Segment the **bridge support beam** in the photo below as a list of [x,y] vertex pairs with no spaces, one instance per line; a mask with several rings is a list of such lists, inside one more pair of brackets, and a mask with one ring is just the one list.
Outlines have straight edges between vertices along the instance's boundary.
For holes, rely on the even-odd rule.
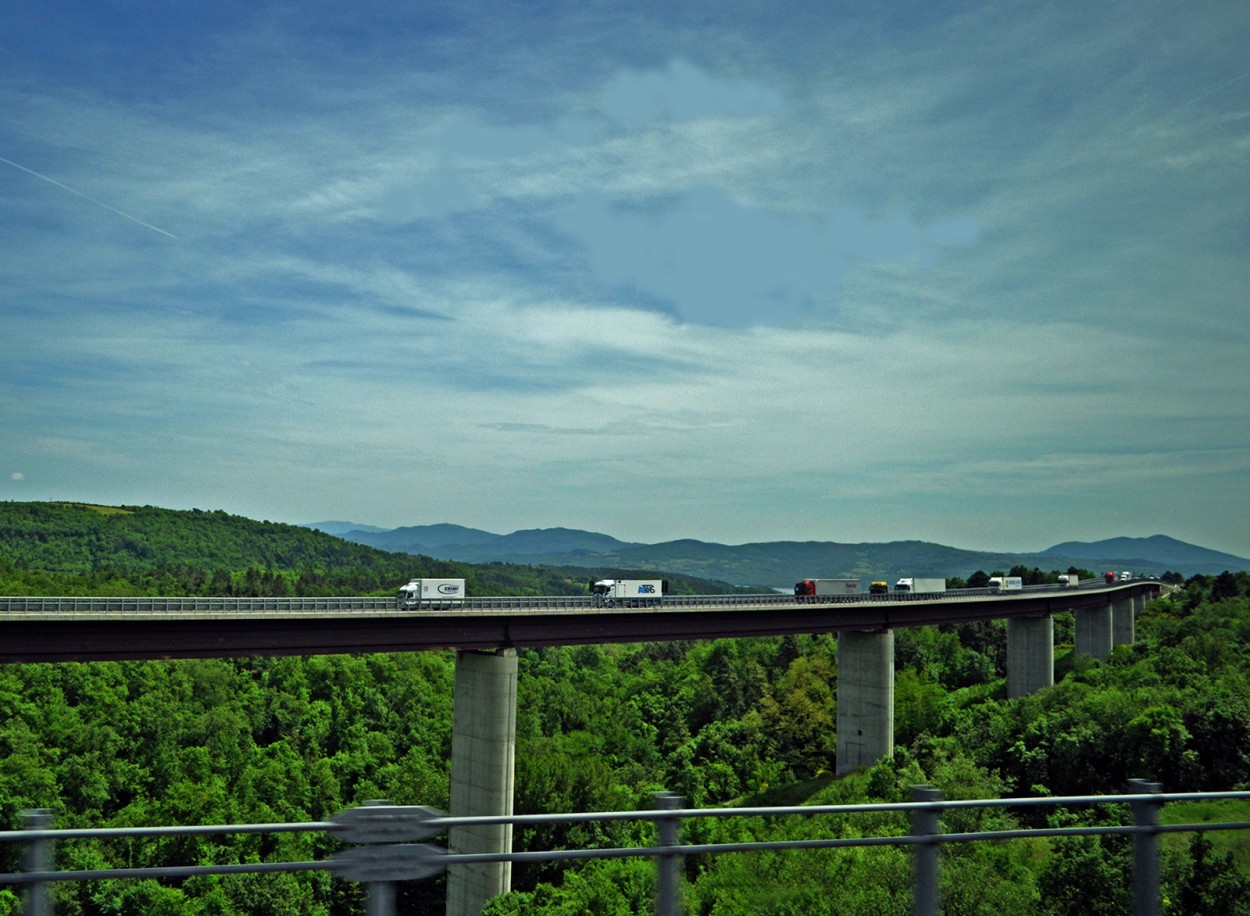
[[[504,815],[513,814],[517,668],[516,650],[506,649],[491,652],[457,651],[454,685],[452,749],[449,814],[453,817]],[[447,916],[476,916],[491,898],[510,890],[511,863],[486,863],[450,867],[448,874],[446,908]],[[493,853],[513,851],[511,825],[449,828],[448,847],[451,853]]]
[[1113,646],[1132,645],[1135,641],[1135,621],[1139,608],[1139,600],[1144,608],[1144,599],[1132,597],[1112,603],[1112,620]]
[[1075,652],[1087,654],[1100,661],[1105,661],[1110,654],[1113,642],[1112,615],[1112,605],[1109,603],[1100,607],[1075,610]]
[[1009,699],[1022,697],[1054,685],[1054,624],[1051,614],[1037,617],[1012,617],[1007,619],[1007,686]]
[[894,698],[894,635],[892,629],[882,632],[840,632],[838,638],[836,773],[843,774],[864,766],[869,766],[893,753]]

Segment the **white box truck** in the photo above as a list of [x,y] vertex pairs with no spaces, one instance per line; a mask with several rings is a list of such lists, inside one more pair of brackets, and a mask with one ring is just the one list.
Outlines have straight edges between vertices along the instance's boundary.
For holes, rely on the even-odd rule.
[[466,592],[464,579],[423,578],[411,580],[397,591],[396,606],[398,610],[432,609],[445,609],[462,605]]
[[796,583],[794,587],[794,596],[799,599],[832,596],[852,596],[860,594],[860,581],[856,579],[804,579]]
[[1001,577],[990,577],[989,586],[992,591],[1020,591],[1023,587],[1022,578],[1017,576],[1005,576]]
[[900,578],[895,584],[895,592],[900,593],[922,594],[939,593],[945,592],[946,588],[945,578]]
[[1067,587],[1072,588],[1079,587],[1080,578],[1078,574],[1072,574],[1060,574],[1058,577],[1058,583],[1060,587]]
[[590,590],[597,606],[612,607],[618,604],[629,607],[659,606],[665,589],[663,580],[657,579],[636,580],[632,579],[603,579],[591,583]]

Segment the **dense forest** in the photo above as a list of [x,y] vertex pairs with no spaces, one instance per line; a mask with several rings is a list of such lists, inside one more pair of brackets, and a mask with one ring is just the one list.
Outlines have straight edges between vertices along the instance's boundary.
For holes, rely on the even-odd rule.
[[[532,650],[519,653],[516,804],[517,813],[646,808],[656,790],[679,792],[690,805],[831,804],[908,799],[911,786],[927,782],[949,798],[1116,793],[1133,777],[1155,778],[1169,791],[1250,788],[1250,574],[1191,577],[1167,598],[1150,603],[1137,624],[1138,641],[1100,664],[1071,654],[1071,619],[1059,618],[1056,687],[1016,701],[1004,697],[1005,628],[989,624],[896,631],[896,754],[866,771],[835,779],[837,642],[833,635]],[[453,655],[423,654],[8,666],[0,669],[0,826],[16,828],[25,809],[51,808],[60,827],[315,821],[370,799],[447,808]],[[441,563],[364,548],[311,532],[217,513],[39,504],[0,504],[0,594],[382,594],[411,574],[465,575],[474,594],[570,593],[585,590],[586,571]],[[688,912],[702,914],[909,913],[910,861],[905,849],[880,848],[692,857],[686,864],[684,898]],[[1123,837],[962,844],[943,849],[942,885],[946,913],[1128,913],[1130,845]],[[362,912],[361,888],[320,873],[171,880],[120,880],[58,885],[54,896],[60,914],[345,914]],[[646,859],[575,864],[543,863],[515,867],[512,892],[490,904],[489,913],[626,914],[650,911],[655,874]],[[331,855],[337,843],[317,833],[58,844],[59,868],[316,859]],[[1168,914],[1250,913],[1250,844],[1238,833],[1167,836],[1162,870]],[[843,818],[690,822],[684,827],[689,842],[866,834],[897,822],[884,812],[867,820]],[[624,825],[517,828],[517,850],[589,843],[642,844],[651,838]],[[947,830],[1112,819],[1115,811],[1074,809],[1035,814],[966,811],[948,816]],[[443,913],[442,878],[400,886],[402,913]],[[1164,808],[1168,820],[1246,819],[1246,808],[1232,804]],[[0,914],[20,912],[17,893],[0,888]],[[18,868],[16,848],[2,846],[0,872]]]

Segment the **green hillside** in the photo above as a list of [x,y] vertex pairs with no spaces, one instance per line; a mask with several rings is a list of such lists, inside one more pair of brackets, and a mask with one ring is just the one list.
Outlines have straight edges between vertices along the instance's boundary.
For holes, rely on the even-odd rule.
[[245,518],[220,511],[180,511],[151,507],[113,507],[74,503],[34,502],[0,502],[0,548],[8,562],[54,572],[81,572],[103,568],[148,571],[170,565],[215,569],[272,568],[293,569],[297,568],[324,569],[388,562],[384,553],[300,527]]
[[[896,631],[895,756],[850,777],[836,778],[837,646],[832,636],[556,648],[518,652],[516,813],[648,808],[655,790],[677,791],[692,806],[903,801],[914,784],[932,784],[948,798],[1119,793],[1132,776],[1159,780],[1168,792],[1250,787],[1250,574],[1192,577],[1173,597],[1150,603],[1137,622],[1137,645],[1118,648],[1104,664],[1071,655],[1072,618],[1056,618],[1058,684],[1018,701],[1004,697],[1005,629],[996,623]],[[320,821],[369,799],[447,808],[454,654],[410,654],[0,666],[0,829],[18,828],[23,810],[47,807],[63,827]],[[299,529],[211,513],[5,503],[0,578],[32,589],[42,581],[58,593],[75,583],[143,592],[192,580],[244,590],[371,575],[379,590],[420,569],[423,559],[362,549]],[[717,914],[909,913],[910,862],[906,849],[875,849],[702,857],[687,864],[685,897],[690,912]],[[1131,845],[1122,837],[951,845],[943,850],[942,887],[947,913],[1127,913]],[[364,911],[361,886],[311,873],[172,880],[71,882],[52,889],[58,914],[346,916]],[[652,865],[642,859],[579,864],[531,862],[514,867],[513,893],[491,903],[486,914],[650,912],[654,895]],[[56,846],[57,866],[66,869],[321,859],[339,847],[316,833],[262,840],[250,835]],[[1161,872],[1169,913],[1244,913],[1250,896],[1250,846],[1238,832],[1168,836]],[[686,841],[697,844],[907,830],[904,816],[881,812],[864,823],[840,818],[687,822]],[[625,823],[518,827],[513,838],[516,851],[651,841]],[[1113,812],[1076,807],[1056,812],[951,813],[950,831],[1097,822]],[[465,568],[484,587],[584,589],[583,571],[486,566]],[[399,912],[429,916],[444,912],[443,878],[398,884]],[[1230,820],[1245,812],[1233,802],[1164,815]],[[255,558],[287,551],[306,566],[259,568]],[[0,887],[0,916],[20,912],[16,889]],[[20,849],[0,845],[0,873],[18,870]]]
[[[386,593],[412,577],[465,577],[469,595],[555,595],[587,593],[587,580],[600,572],[576,568],[497,563],[472,564],[384,551],[299,526],[250,519],[220,511],[173,510],[147,506],[115,507],[63,502],[0,502],[0,594],[163,595],[346,595]],[[674,575],[669,586],[677,594],[718,593],[729,590],[726,584]]]

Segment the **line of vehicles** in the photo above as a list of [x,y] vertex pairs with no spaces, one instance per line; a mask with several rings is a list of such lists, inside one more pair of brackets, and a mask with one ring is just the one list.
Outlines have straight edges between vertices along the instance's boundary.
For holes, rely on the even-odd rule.
[[[466,596],[466,581],[462,578],[414,578],[396,591],[396,610],[449,609],[463,605]],[[658,607],[667,588],[667,581],[660,579],[602,579],[589,583],[589,591],[597,607]]]
[[[870,595],[930,595],[947,592],[946,579],[931,577],[904,577],[897,580],[892,589],[887,581],[877,580],[871,582],[868,591]],[[795,584],[794,591],[796,598],[803,599],[860,594],[860,581],[856,579],[803,579]],[[1020,576],[1000,576],[989,579],[989,588],[993,591],[1019,591],[1024,587]],[[1066,586],[1069,578],[1074,586],[1078,577],[1064,575],[1061,579]]]
[[[595,607],[658,607],[668,590],[668,582],[662,579],[628,579],[607,578],[591,581],[588,586]],[[464,578],[414,578],[397,590],[396,605],[397,610],[448,609],[463,605],[467,596]],[[814,602],[828,597],[853,598],[861,594],[861,580],[852,578],[807,578],[796,582],[793,593],[797,601]],[[898,579],[892,589],[888,582],[880,580],[871,581],[867,593],[871,595],[933,595],[947,592],[946,579],[933,577],[904,577]],[[1021,591],[1024,586],[1020,576],[997,576],[989,578],[989,588],[992,593]],[[1081,578],[1076,574],[1060,574],[1057,585],[1062,588],[1079,588]],[[1106,572],[1106,583],[1132,580],[1130,572]]]

